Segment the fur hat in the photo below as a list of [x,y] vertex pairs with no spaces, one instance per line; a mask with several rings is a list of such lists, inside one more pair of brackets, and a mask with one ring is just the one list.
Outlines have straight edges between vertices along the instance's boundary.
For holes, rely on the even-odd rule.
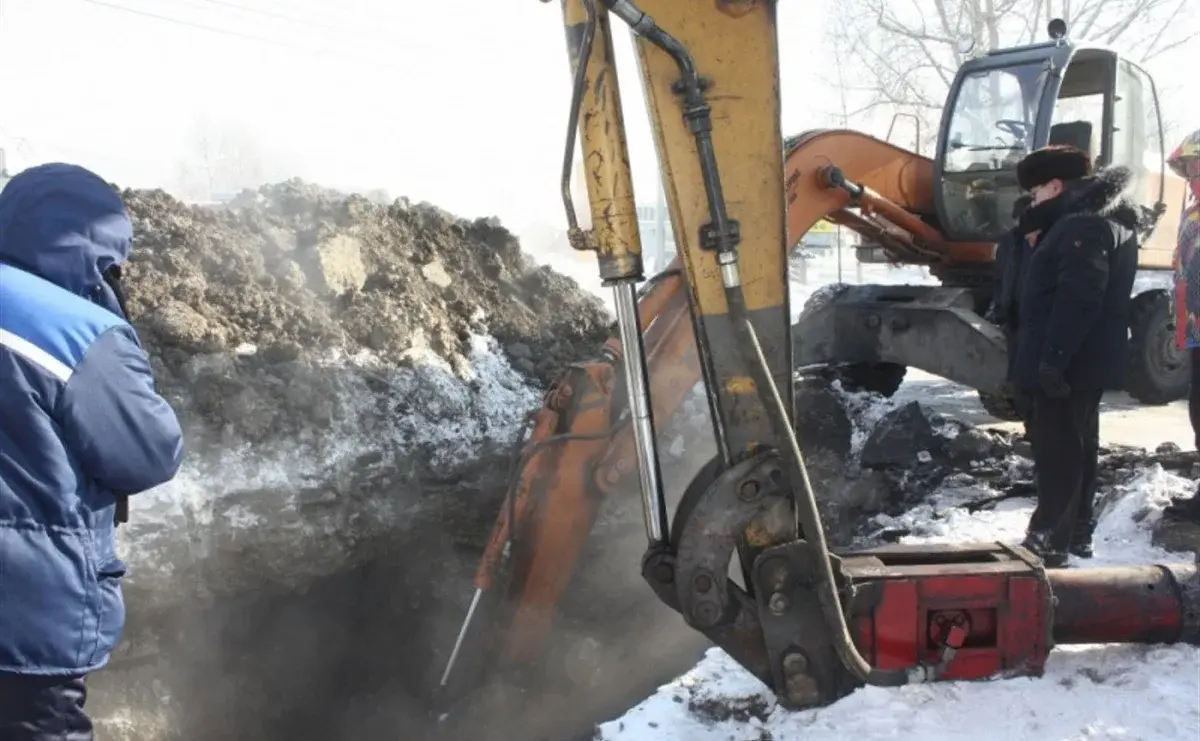
[[1034,151],[1023,158],[1017,165],[1017,177],[1020,188],[1027,191],[1056,179],[1068,182],[1089,176],[1092,172],[1092,164],[1089,156],[1082,150],[1069,146],[1052,145]]

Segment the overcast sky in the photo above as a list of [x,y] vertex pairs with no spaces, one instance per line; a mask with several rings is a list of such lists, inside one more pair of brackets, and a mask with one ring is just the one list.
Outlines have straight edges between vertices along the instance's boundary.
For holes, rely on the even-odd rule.
[[[569,91],[565,44],[558,4],[526,0],[337,0],[0,0],[0,145],[7,149],[10,170],[47,160],[75,160],[124,185],[175,186],[179,161],[194,154],[197,127],[204,121],[209,131],[236,131],[252,139],[278,169],[330,186],[386,189],[392,194],[430,201],[465,216],[497,214],[514,227],[537,221],[561,222],[557,183]],[[824,0],[783,0],[779,5],[785,132],[825,125],[838,106],[825,88],[829,64],[819,40],[825,25]],[[640,200],[654,199],[655,163],[627,38],[622,33],[618,44]],[[1196,74],[1200,44],[1151,69],[1158,75]],[[1192,84],[1193,94],[1173,96],[1171,113],[1200,127],[1200,84]]]

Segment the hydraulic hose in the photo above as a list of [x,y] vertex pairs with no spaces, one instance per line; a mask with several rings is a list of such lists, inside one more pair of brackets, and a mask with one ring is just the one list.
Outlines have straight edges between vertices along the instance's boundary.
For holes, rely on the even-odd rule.
[[820,518],[815,495],[795,432],[788,418],[786,406],[770,373],[769,365],[754,328],[747,314],[741,289],[740,285],[725,288],[730,312],[744,347],[753,358],[751,370],[763,404],[779,436],[786,440],[795,475],[801,483],[802,495],[793,498],[800,527],[810,547],[815,552],[819,581],[817,592],[827,627],[834,633],[832,643],[845,668],[866,684],[891,687],[922,681],[928,677],[925,668],[884,670],[871,666],[859,652],[854,644],[838,593],[825,532]]
[[[579,235],[578,219],[571,190],[571,182],[577,137],[579,116],[586,88],[587,74],[587,61],[590,57],[596,33],[597,19],[595,0],[581,0],[587,16],[579,51],[579,57],[573,80],[569,117],[560,180],[560,192],[566,214],[570,235]],[[582,245],[571,244],[577,249]]]

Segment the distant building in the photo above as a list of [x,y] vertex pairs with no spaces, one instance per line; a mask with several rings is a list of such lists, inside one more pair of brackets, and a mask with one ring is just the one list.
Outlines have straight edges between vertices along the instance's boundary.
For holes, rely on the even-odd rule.
[[[665,268],[678,251],[664,199],[660,194],[660,203],[637,205],[637,213],[647,274],[656,273]],[[840,246],[847,247],[857,242],[851,234],[840,235],[836,227],[828,221],[818,221],[801,239],[798,245],[802,251],[824,253],[836,250]]]
[[664,199],[660,198],[660,203],[637,205],[637,213],[646,273],[651,276],[665,269],[677,252],[677,248]]

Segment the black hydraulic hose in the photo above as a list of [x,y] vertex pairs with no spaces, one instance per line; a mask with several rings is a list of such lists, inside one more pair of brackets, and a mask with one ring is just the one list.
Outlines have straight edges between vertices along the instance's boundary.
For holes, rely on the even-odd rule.
[[[923,677],[922,671],[884,670],[873,667],[864,659],[855,646],[841,605],[824,530],[807,470],[787,409],[771,376],[770,367],[749,317],[739,279],[725,278],[725,293],[731,318],[763,404],[779,437],[787,442],[793,466],[803,488],[802,496],[794,497],[797,517],[811,548],[816,552],[819,571],[818,599],[836,651],[846,669],[864,683],[879,686],[900,686]],[[729,217],[720,181],[712,135],[711,109],[705,97],[705,84],[697,72],[694,61],[685,46],[657,25],[630,0],[604,0],[610,11],[627,22],[636,34],[645,38],[670,55],[678,65],[682,78],[678,84],[683,97],[684,117],[695,139],[711,220],[709,227],[715,243],[707,246],[716,249],[724,278],[727,266],[735,277],[738,235]]]
[[611,12],[629,23],[634,33],[645,38],[671,56],[682,75],[678,87],[683,97],[683,116],[695,139],[702,177],[712,221],[711,228],[718,240],[715,248],[720,252],[736,249],[736,240],[729,241],[732,231],[721,184],[712,136],[711,108],[705,97],[706,82],[702,79],[688,50],[682,43],[656,25],[653,19],[627,0],[604,0]]
[[577,136],[579,114],[581,110],[586,87],[588,65],[597,27],[597,14],[594,0],[581,0],[586,12],[587,18],[579,49],[579,55],[575,72],[561,176],[560,187],[570,233],[576,233],[579,228],[571,188],[571,181]]

